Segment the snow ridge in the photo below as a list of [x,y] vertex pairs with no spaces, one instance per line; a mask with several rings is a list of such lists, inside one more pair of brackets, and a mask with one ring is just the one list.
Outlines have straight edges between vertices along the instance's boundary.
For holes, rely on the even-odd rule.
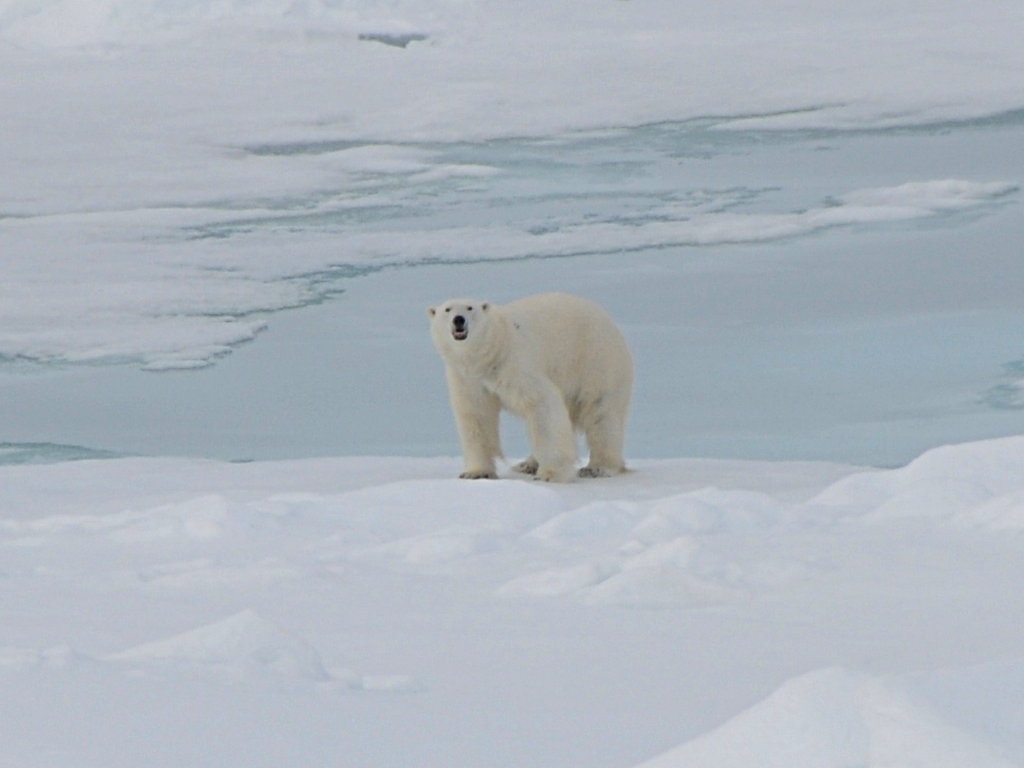
[[707,734],[636,768],[738,768],[755,765],[765,768],[843,768],[850,766],[877,767],[903,765],[918,765],[933,768],[965,768],[978,765],[987,768],[1011,768],[1020,764],[1008,759],[996,749],[950,725],[930,711],[929,706],[910,697],[901,681],[874,677],[834,668],[814,671],[786,682],[764,701]]

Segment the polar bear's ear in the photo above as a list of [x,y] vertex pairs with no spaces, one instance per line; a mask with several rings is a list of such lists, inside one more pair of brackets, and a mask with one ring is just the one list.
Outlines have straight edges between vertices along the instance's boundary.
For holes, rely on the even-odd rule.
[[434,307],[428,307],[427,310],[428,317],[434,317],[436,314],[436,308]]

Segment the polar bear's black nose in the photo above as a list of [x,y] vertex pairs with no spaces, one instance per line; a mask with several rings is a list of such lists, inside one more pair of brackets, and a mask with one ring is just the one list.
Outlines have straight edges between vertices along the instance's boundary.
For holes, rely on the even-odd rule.
[[461,315],[456,315],[452,321],[453,327],[457,330],[462,330],[465,326],[466,322],[465,318]]

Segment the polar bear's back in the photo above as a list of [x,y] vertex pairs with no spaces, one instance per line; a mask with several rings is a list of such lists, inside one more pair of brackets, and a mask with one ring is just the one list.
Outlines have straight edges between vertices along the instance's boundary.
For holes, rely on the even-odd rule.
[[548,375],[563,387],[563,391],[584,394],[579,390],[589,390],[591,394],[599,396],[623,390],[627,398],[632,383],[633,369],[632,359],[625,338],[609,314],[598,304],[588,299],[565,293],[552,292],[532,295],[501,306],[502,313],[529,342],[525,346],[539,356]]
[[556,328],[571,332],[596,325],[601,328],[618,330],[609,314],[596,302],[580,296],[559,292],[547,292],[524,297],[502,306],[504,315],[525,326],[535,326],[550,329]]

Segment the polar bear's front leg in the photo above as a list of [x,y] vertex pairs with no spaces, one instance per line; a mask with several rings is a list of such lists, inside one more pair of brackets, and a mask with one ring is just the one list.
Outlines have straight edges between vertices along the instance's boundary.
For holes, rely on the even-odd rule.
[[464,460],[464,471],[459,475],[463,479],[497,479],[495,459],[502,455],[499,432],[500,400],[481,386],[466,381],[449,368],[447,375],[451,403],[462,447]]
[[576,454],[576,443],[573,428],[561,394],[553,384],[545,383],[523,408],[532,450],[531,456],[536,462],[535,479],[545,481],[566,482],[572,477]]

